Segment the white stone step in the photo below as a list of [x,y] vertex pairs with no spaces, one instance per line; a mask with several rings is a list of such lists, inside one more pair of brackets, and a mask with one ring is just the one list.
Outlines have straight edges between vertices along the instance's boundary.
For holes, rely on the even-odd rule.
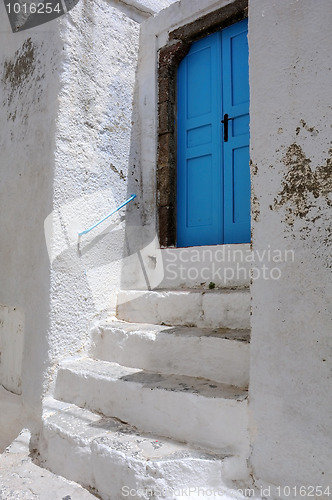
[[126,290],[118,292],[117,318],[130,322],[192,326],[212,328],[250,329],[250,289],[222,289],[206,290],[192,289],[190,290],[156,290],[152,291]]
[[214,498],[243,498],[234,494],[237,490],[229,490],[224,484],[225,480],[229,485],[230,479],[245,479],[247,472],[244,461],[236,457],[212,454],[157,436],[142,433],[116,419],[106,418],[71,404],[61,403],[48,397],[44,402],[43,423],[39,446],[41,461],[45,467],[96,492],[104,500],[122,500],[126,497],[134,499],[162,498],[169,499],[187,497],[196,499],[198,491],[204,499],[203,489],[215,492]]
[[115,362],[125,366],[156,372],[201,377],[239,387],[247,387],[249,382],[250,330],[238,330],[189,327],[172,327],[148,324],[136,324],[117,321],[98,323],[91,332],[91,343],[90,356],[96,359]]
[[66,360],[61,363],[57,375],[55,393],[56,398],[99,412],[106,416],[116,417],[143,430],[204,447],[213,450],[223,450],[230,454],[246,456],[249,448],[247,426],[247,391],[215,382],[206,379],[172,375],[164,375],[121,366],[115,363],[80,358],[75,360]]

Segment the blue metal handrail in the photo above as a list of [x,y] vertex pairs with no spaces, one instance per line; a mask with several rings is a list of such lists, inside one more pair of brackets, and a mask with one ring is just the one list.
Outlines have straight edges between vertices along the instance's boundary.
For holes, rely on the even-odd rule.
[[86,234],[99,225],[107,219],[112,215],[118,211],[127,204],[135,198],[136,196],[134,193],[131,197],[119,206],[109,214],[96,223],[92,226],[85,230],[78,233],[79,236]]

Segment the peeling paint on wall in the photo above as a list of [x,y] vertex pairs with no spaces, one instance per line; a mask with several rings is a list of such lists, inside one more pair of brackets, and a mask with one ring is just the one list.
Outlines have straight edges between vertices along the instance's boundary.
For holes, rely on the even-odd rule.
[[[260,213],[260,205],[259,200],[254,191],[254,185],[252,181],[251,184],[251,213],[252,219],[256,222],[258,222]],[[249,166],[250,164],[250,173],[251,177],[252,177],[256,176],[258,172],[258,168],[256,164],[250,159]]]
[[328,207],[332,207],[332,201],[330,197],[332,191],[332,147],[329,151],[329,156],[326,160],[325,165],[318,166],[315,170],[311,166],[311,159],[307,158],[300,145],[296,143],[292,143],[288,148],[286,153],[282,159],[283,163],[288,169],[282,182],[282,189],[274,200],[274,205],[272,208],[276,210],[286,205],[287,214],[285,220],[289,225],[293,225],[295,218],[311,220],[308,216],[311,209],[319,204],[313,203],[314,199],[323,198]]
[[252,175],[257,175],[258,171],[258,168],[256,164],[250,159],[249,165],[250,165],[251,176]]
[[259,201],[256,195],[253,192],[251,199],[251,213],[252,217],[255,222],[258,222],[260,213],[260,206]]
[[125,181],[126,179],[126,177],[121,169],[120,168],[120,172],[112,163],[110,163],[110,167],[113,172],[114,172],[119,176],[121,180]]
[[[303,119],[301,119],[300,122],[302,126],[306,131],[310,133],[314,136],[317,136],[319,132],[315,127],[309,127]],[[301,130],[301,127],[297,127],[296,130],[296,135],[300,135],[299,134]]]

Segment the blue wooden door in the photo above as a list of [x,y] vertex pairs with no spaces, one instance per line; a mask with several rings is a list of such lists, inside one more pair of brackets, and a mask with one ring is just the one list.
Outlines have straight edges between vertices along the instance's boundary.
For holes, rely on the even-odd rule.
[[209,245],[223,243],[250,242],[250,186],[249,163],[249,87],[248,62],[247,20],[245,20],[192,44],[190,51],[180,64],[178,72],[178,103],[177,206],[177,246]]

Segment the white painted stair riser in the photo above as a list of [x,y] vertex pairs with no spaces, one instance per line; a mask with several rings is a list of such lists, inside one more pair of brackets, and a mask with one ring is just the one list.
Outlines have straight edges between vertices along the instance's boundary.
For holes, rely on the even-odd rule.
[[123,269],[122,281],[124,288],[134,290],[145,289],[148,283],[154,289],[207,288],[212,281],[217,288],[225,288],[250,286],[250,273],[252,265],[252,252],[249,244],[234,244],[179,248],[170,248],[160,249],[158,244],[155,240],[151,245],[141,248],[139,260],[137,254],[126,260],[126,264]]
[[97,325],[91,332],[91,345],[90,354],[91,358],[114,362],[130,367],[156,372],[206,378],[237,387],[247,387],[249,382],[249,359],[250,355],[249,334],[248,330],[230,331],[184,327],[171,327],[155,325],[137,324],[132,324],[120,322],[111,322]]
[[64,362],[60,366],[57,377],[55,397],[101,413],[107,416],[113,416],[144,430],[204,447],[211,450],[223,450],[228,453],[246,456],[248,451],[247,414],[246,391],[205,380],[186,377],[166,376],[148,373],[133,369],[121,367],[117,364],[85,359],[81,360]]
[[182,287],[192,288],[197,287],[202,287],[203,282],[207,287],[211,281],[218,287],[241,287],[250,285],[250,271],[252,263],[247,261],[251,255],[250,244],[235,244],[231,245],[220,245],[196,247],[178,248],[169,248],[160,250],[163,261],[164,278],[161,284],[162,288],[174,289]]
[[196,290],[180,291],[119,291],[118,296],[117,317],[122,320],[130,322],[194,326],[212,328],[220,328],[243,329],[250,328],[250,294],[248,289],[242,290],[220,290],[200,291]]

